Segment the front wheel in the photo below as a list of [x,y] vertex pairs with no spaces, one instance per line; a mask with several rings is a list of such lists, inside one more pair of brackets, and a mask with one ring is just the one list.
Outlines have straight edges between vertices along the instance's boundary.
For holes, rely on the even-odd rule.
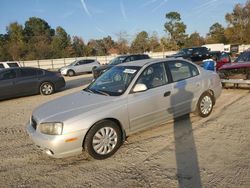
[[71,77],[75,75],[75,72],[73,70],[69,70],[67,73],[67,75]]
[[45,82],[41,84],[40,89],[40,94],[45,95],[51,95],[54,91],[54,87],[52,83],[48,82]]
[[100,159],[105,159],[111,156],[118,150],[122,143],[122,133],[119,127],[115,122],[109,120],[105,120],[100,122],[99,122],[94,125],[87,134],[86,139],[85,137],[84,148],[85,150],[92,158],[102,160]]
[[197,106],[197,113],[202,117],[208,117],[212,111],[214,103],[213,100],[213,96],[208,92],[204,92],[206,93],[203,93],[199,99]]

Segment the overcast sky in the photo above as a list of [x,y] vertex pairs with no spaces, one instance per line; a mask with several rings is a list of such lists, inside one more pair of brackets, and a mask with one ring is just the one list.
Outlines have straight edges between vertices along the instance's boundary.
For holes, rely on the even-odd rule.
[[1,0],[0,5],[0,33],[2,34],[6,33],[6,27],[9,23],[17,21],[22,25],[31,16],[39,17],[47,21],[52,28],[56,28],[58,26],[62,26],[71,36],[75,35],[80,36],[86,41],[92,38],[97,39],[109,35],[116,39],[116,33],[123,31],[127,31],[131,38],[138,32],[144,30],[150,33],[155,31],[161,36],[165,35],[164,28],[164,23],[166,22],[165,15],[167,12],[176,11],[180,13],[183,21],[187,26],[187,33],[191,33],[196,31],[202,34],[203,36],[208,32],[209,28],[213,23],[218,22],[226,26],[225,19],[225,14],[232,11],[235,4],[238,3],[245,3],[247,0],[162,0]]

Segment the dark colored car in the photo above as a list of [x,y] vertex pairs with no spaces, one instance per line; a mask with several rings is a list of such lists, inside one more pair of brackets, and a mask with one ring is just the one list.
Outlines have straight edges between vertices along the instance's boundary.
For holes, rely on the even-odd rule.
[[210,52],[206,47],[195,47],[191,48],[184,48],[177,53],[173,55],[169,56],[165,56],[168,58],[168,57],[179,58],[179,57],[190,60],[194,62],[202,61],[211,57]]
[[232,63],[230,63],[226,64],[219,68],[219,74],[222,79],[238,79],[249,80],[250,78],[250,49],[249,49],[244,52],[240,54],[238,58]]
[[134,54],[132,55],[122,55],[115,58],[109,62],[109,64],[101,66],[97,68],[93,69],[93,76],[95,79],[100,76],[100,75],[114,66],[122,63],[127,62],[139,60],[147,59],[151,58],[146,54]]
[[63,77],[62,77],[60,73],[53,72],[41,69],[35,68],[21,67],[23,68],[13,68],[1,69],[0,72],[0,100],[10,98],[21,96],[30,95],[39,93],[43,95],[49,95],[56,91],[57,91],[65,86],[65,81]]

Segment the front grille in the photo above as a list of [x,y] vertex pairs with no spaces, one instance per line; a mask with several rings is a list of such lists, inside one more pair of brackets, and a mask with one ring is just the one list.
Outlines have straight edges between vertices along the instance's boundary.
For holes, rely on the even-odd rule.
[[37,122],[35,121],[33,117],[31,119],[31,125],[36,131],[37,126]]

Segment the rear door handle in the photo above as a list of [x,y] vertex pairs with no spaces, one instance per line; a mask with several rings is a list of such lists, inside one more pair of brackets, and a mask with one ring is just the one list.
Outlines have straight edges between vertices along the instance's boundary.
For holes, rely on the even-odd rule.
[[170,96],[171,92],[172,91],[168,91],[164,93],[164,97]]

